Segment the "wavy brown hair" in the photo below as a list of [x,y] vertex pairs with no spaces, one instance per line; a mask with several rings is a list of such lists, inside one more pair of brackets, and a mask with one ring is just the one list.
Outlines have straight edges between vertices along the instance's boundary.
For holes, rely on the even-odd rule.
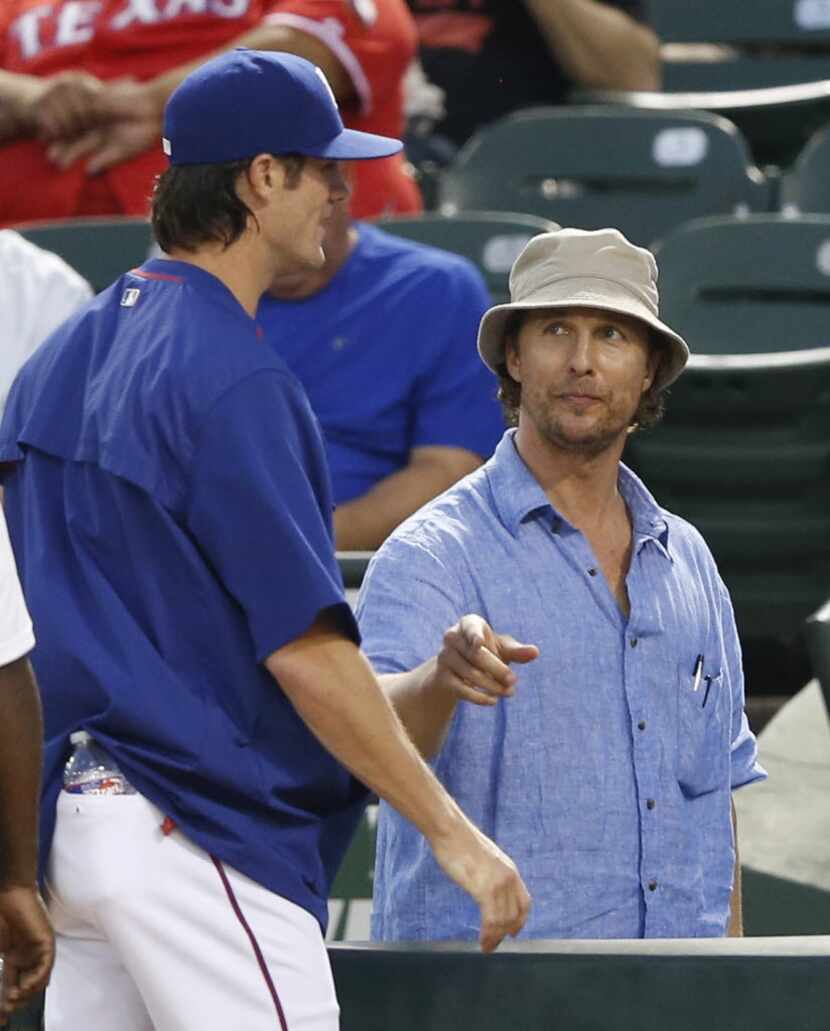
[[[162,251],[182,250],[194,253],[202,244],[219,242],[227,249],[241,237],[247,226],[249,217],[256,219],[252,211],[240,198],[237,189],[238,178],[249,170],[253,158],[218,164],[196,165],[172,165],[157,178],[152,198],[151,218],[154,235]],[[290,189],[298,184],[306,159],[298,154],[274,157],[287,167],[286,186]]]

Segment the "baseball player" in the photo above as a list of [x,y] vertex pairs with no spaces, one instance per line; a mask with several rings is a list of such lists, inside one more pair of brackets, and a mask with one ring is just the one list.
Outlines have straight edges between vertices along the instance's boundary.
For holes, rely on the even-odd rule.
[[[213,1029],[335,1031],[338,1009],[323,938],[328,890],[371,787],[422,829],[442,867],[482,905],[482,946],[488,950],[523,924],[530,901],[512,862],[469,823],[422,762],[357,647],[359,639],[332,551],[331,496],[320,433],[299,384],[264,340],[254,317],[260,296],[281,269],[322,265],[325,223],[346,192],[339,160],[377,158],[399,151],[398,141],[344,129],[330,89],[319,68],[296,56],[236,49],[203,65],[175,91],[166,107],[164,145],[170,164],[154,191],[153,226],[168,259],[151,260],[101,294],[52,337],[24,368],[12,389],[0,435],[10,529],[40,641],[33,660],[43,687],[46,747],[41,836],[48,904],[57,932],[57,963],[46,1001],[47,1028],[98,1031]],[[85,729],[136,791],[88,796],[60,790],[70,733]]]
[[46,986],[54,955],[53,937],[36,884],[37,807],[42,754],[40,705],[37,690],[26,655],[34,645],[31,622],[23,600],[3,511],[0,507],[0,954],[2,958],[2,994],[0,998],[0,1022],[25,999]]

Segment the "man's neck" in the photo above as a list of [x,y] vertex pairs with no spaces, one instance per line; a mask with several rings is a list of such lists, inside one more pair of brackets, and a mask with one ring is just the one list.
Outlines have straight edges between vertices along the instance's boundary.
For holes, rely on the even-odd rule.
[[625,436],[597,455],[557,447],[543,438],[533,429],[521,424],[515,436],[515,445],[521,457],[535,477],[556,510],[574,526],[588,535],[619,517],[624,507],[618,488],[619,465],[625,442]]
[[274,257],[270,255],[259,237],[253,236],[246,232],[241,238],[226,248],[219,244],[208,244],[200,246],[196,251],[175,250],[170,253],[170,258],[191,264],[213,275],[227,287],[248,315],[254,317],[261,297],[274,277]]
[[275,298],[288,301],[301,300],[318,293],[326,287],[347,261],[357,244],[359,237],[357,228],[346,224],[340,232],[336,226],[329,234],[324,244],[325,264],[319,269],[304,270],[277,275],[269,285],[268,293]]

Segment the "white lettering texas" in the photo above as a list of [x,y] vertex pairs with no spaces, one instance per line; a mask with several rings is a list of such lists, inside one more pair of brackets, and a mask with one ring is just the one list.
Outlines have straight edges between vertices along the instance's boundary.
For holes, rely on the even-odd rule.
[[[16,38],[23,60],[31,60],[45,49],[82,44],[92,39],[95,29],[95,22],[103,6],[102,0],[67,0],[62,4],[43,4],[29,9],[12,22],[9,32]],[[252,0],[125,0],[109,21],[108,28],[118,32],[134,25],[148,25],[171,21],[181,16],[200,14],[230,19],[239,18],[246,14]]]

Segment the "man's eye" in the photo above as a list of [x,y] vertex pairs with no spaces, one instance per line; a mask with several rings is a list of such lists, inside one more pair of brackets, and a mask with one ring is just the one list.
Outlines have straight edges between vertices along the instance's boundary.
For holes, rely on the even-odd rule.
[[613,341],[620,341],[626,339],[620,330],[613,326],[606,326],[603,332],[606,339]]
[[560,335],[567,332],[567,327],[561,321],[548,324],[545,328],[545,332],[555,335]]

